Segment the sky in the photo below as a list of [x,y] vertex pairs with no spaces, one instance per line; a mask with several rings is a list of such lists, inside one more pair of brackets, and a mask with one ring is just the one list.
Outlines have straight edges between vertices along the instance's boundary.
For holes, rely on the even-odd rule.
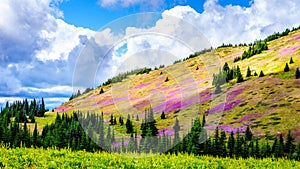
[[249,43],[285,29],[299,26],[300,4],[297,0],[171,0],[43,0],[2,0],[0,7],[0,106],[9,101],[27,98],[31,99],[44,97],[47,107],[53,108],[68,100],[72,92],[89,87],[97,87],[108,78],[120,72],[143,66],[151,67],[163,64],[170,64],[175,60],[186,57],[193,52],[209,46],[217,47],[223,43]]

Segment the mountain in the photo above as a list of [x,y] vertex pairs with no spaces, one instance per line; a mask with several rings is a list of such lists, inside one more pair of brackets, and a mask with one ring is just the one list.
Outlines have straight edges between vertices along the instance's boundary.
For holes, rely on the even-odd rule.
[[[95,89],[78,96],[47,113],[49,117],[53,117],[54,112],[60,113],[64,112],[69,113],[74,111],[78,111],[93,113],[103,113],[105,121],[108,124],[112,114],[117,119],[121,116],[125,119],[130,116],[137,131],[140,135],[140,126],[144,117],[146,109],[152,108],[157,122],[157,127],[160,133],[163,129],[171,135],[176,118],[180,120],[181,133],[187,133],[190,129],[192,120],[198,115],[202,116],[203,112],[206,115],[207,129],[212,131],[217,126],[227,132],[244,132],[249,125],[255,136],[276,135],[279,131],[285,135],[290,129],[296,140],[300,140],[300,79],[295,79],[295,69],[300,67],[300,29],[289,31],[285,34],[276,34],[266,39],[267,43],[268,49],[261,52],[255,51],[253,46],[252,54],[249,46],[241,45],[237,46],[225,45],[216,49],[207,51],[183,61],[179,61],[172,65],[158,69],[130,75],[120,82],[103,85]],[[213,76],[212,72],[218,73],[225,63],[231,68],[239,67],[244,80],[238,84],[236,78],[221,86],[220,94],[215,94],[215,88],[212,84]],[[125,134],[125,126],[115,125],[115,131]],[[244,51],[250,51],[250,57],[236,61],[236,58],[243,56]],[[259,75],[262,70],[264,74],[264,77],[253,76],[255,72]],[[246,77],[248,67],[250,68],[252,76]],[[284,73],[286,62],[290,70]],[[166,114],[166,119],[161,119],[162,112]],[[290,63],[291,56],[294,63]]]

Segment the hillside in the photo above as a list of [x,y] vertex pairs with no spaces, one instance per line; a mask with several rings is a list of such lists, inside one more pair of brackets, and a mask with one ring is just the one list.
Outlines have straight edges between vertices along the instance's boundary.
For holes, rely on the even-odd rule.
[[[240,130],[242,133],[248,124],[255,135],[259,136],[267,134],[274,135],[281,131],[285,135],[288,130],[292,130],[292,134],[296,137],[296,140],[300,140],[299,122],[300,118],[300,79],[296,80],[294,76],[296,68],[300,67],[300,30],[292,32],[287,36],[268,42],[269,49],[253,57],[233,63],[234,58],[240,56],[249,48],[245,46],[237,47],[222,47],[190,59],[166,67],[161,69],[151,71],[147,74],[132,75],[121,82],[103,86],[84,94],[69,101],[54,109],[54,113],[49,111],[46,115],[52,118],[46,122],[54,121],[54,114],[65,112],[69,113],[79,110],[84,112],[97,113],[103,113],[105,121],[108,123],[111,115],[117,117],[122,116],[125,120],[128,114],[135,119],[142,119],[146,108],[152,107],[155,114],[158,130],[167,129],[171,131],[176,118],[179,119],[181,127],[185,133],[189,131],[192,119],[198,114],[202,114],[206,112],[208,125],[207,128],[213,130],[218,123],[220,128],[228,132]],[[226,61],[230,67],[239,66],[244,77],[245,81],[241,83],[237,83],[233,80],[222,86],[222,93],[218,94],[214,94],[214,89],[212,86],[212,78],[209,74],[210,67],[207,67],[207,63],[213,64],[215,56],[220,57],[220,64],[216,64],[214,68],[223,66]],[[263,71],[265,76],[260,78],[252,76],[246,79],[246,73],[249,66],[253,73]],[[289,63],[291,56],[295,63],[289,64],[290,72],[283,72],[286,63]],[[125,133],[125,127],[117,125],[113,128],[121,133]],[[138,128],[141,126],[141,120],[133,120],[133,125]],[[160,116],[163,110],[166,114],[167,119],[161,120]],[[99,94],[102,88],[105,93]],[[38,122],[43,120],[37,119]]]

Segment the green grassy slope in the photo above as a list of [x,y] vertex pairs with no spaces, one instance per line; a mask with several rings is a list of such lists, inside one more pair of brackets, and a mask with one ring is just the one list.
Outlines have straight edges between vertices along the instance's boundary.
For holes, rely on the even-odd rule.
[[[189,128],[192,119],[198,112],[203,113],[203,112],[221,107],[225,109],[224,113],[220,114],[209,113],[207,119],[210,124],[219,123],[223,129],[230,131],[239,129],[241,130],[248,124],[256,135],[263,135],[267,133],[275,134],[279,132],[287,133],[289,129],[300,140],[299,122],[300,118],[300,80],[295,80],[294,76],[296,67],[300,67],[300,30],[289,33],[291,34],[268,43],[269,50],[264,51],[260,54],[244,60],[233,63],[234,58],[241,55],[249,47],[223,47],[191,59],[157,70],[153,70],[149,74],[133,75],[119,83],[103,86],[69,101],[54,109],[54,113],[49,112],[47,117],[43,119],[36,119],[42,125],[49,123],[55,119],[53,114],[65,112],[70,112],[78,110],[99,113],[103,112],[107,122],[111,115],[127,117],[127,113],[135,117],[143,118],[144,110],[151,106],[156,114],[158,129],[169,128],[173,126],[176,117],[179,118],[182,128]],[[227,61],[230,67],[239,65],[245,78],[247,68],[250,67],[252,71],[259,73],[262,69],[266,76],[262,78],[253,77],[247,78],[245,82],[236,84],[235,80],[221,87],[224,92],[218,95],[214,95],[211,83],[211,77],[208,73],[208,68],[206,63],[213,63],[214,56],[219,56],[221,64],[215,66],[221,66]],[[289,65],[291,71],[284,73],[283,71],[285,64],[289,62],[291,55],[295,63]],[[159,117],[162,111],[166,111],[167,119],[161,121]],[[126,128],[116,125],[115,130],[123,132]],[[139,128],[141,121],[133,121],[134,125]],[[101,87],[106,92],[99,94]],[[166,77],[170,80],[165,82]]]

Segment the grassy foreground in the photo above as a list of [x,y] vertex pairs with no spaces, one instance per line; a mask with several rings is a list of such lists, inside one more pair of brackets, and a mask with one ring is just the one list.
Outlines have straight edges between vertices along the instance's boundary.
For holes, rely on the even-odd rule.
[[58,150],[52,149],[43,149],[23,148],[9,149],[2,147],[0,150],[0,168],[4,167],[5,168],[140,168],[138,169],[147,168],[230,168],[234,169],[241,168],[290,168],[300,168],[300,162],[281,159],[277,160],[268,158],[269,159],[241,159],[237,160],[228,158],[218,158],[202,156],[198,157],[191,155],[184,154],[172,155],[158,155],[148,156],[150,155],[126,154],[121,155],[102,152],[100,153],[90,153],[83,151],[72,152],[67,149]]

